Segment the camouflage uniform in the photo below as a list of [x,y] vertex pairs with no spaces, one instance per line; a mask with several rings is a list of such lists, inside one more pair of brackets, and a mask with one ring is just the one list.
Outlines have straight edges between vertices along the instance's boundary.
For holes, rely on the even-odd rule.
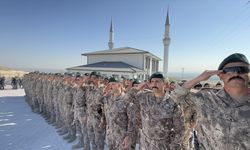
[[59,88],[58,95],[57,103],[58,101],[58,110],[57,115],[58,115],[57,119],[56,123],[57,121],[57,127],[63,127],[64,132],[62,133],[64,133],[68,130],[63,126],[64,124],[64,109],[63,111],[64,107],[63,108],[64,104],[64,96],[65,92],[64,88],[65,84],[63,84],[63,80],[61,80],[58,84]]
[[53,115],[53,110],[54,110],[52,101],[53,99],[53,92],[52,94],[53,90],[53,86],[51,80],[48,80],[47,83],[48,84],[47,87],[47,93],[46,91],[47,95],[47,102],[48,102],[46,106],[47,110],[48,110],[48,114],[47,114],[49,121],[48,119],[49,123],[51,123],[53,122],[53,117],[52,113]]
[[181,103],[182,106],[186,106],[188,105],[193,107],[195,111],[191,112],[190,117],[193,113],[197,113],[197,124],[195,128],[197,132],[197,137],[198,143],[196,143],[199,149],[214,150],[250,150],[250,130],[249,126],[250,118],[250,95],[243,98],[245,102],[241,103],[229,96],[229,94],[223,89],[216,93],[212,91],[200,91],[196,93],[193,93],[183,87],[179,87],[174,91],[173,96],[176,101]]
[[52,84],[53,88],[52,93],[53,96],[51,97],[53,97],[52,102],[52,106],[53,104],[52,109],[53,107],[51,114],[51,120],[53,123],[57,123],[56,122],[58,116],[57,115],[58,109],[57,104],[58,106],[57,102],[58,103],[57,101],[59,88],[57,85],[58,81],[58,78],[54,79],[56,80],[53,80]]
[[26,75],[24,79],[24,88],[26,96],[25,97],[26,102],[28,103],[32,110],[33,110],[32,101],[32,91],[31,90],[32,86],[31,82],[32,84],[32,78],[33,77],[29,76]]
[[167,93],[163,98],[155,98],[153,91],[146,90],[146,91],[139,93],[138,96],[140,111],[142,124],[142,128],[140,131],[140,149],[143,150],[178,150],[182,149],[182,145],[184,133],[184,121],[180,107],[172,100]]
[[46,116],[48,114],[46,106],[47,100],[47,86],[48,86],[47,82],[47,78],[45,78],[47,77],[43,78],[42,83],[43,83],[42,90],[43,97],[41,102],[40,103],[41,106],[40,109],[43,115]]
[[99,126],[101,123],[102,111],[100,102],[103,97],[102,95],[103,91],[103,88],[96,88],[92,86],[86,86],[87,90],[87,97],[86,95],[87,101],[87,113],[88,117],[87,122],[88,134],[91,145],[91,149],[96,150],[103,150],[104,148],[105,133],[105,129],[103,127],[99,127]]
[[134,107],[136,111],[135,114],[136,112],[136,119],[135,117],[136,121],[136,126],[135,131],[133,131],[134,136],[132,138],[132,142],[131,149],[135,149],[136,145],[137,142],[139,145],[139,129],[141,129],[141,120],[139,108],[139,102],[137,98],[136,98],[139,91],[137,89],[133,88],[129,89],[126,89],[126,94],[124,99],[129,102],[134,104],[133,105],[132,107]]
[[44,109],[43,105],[44,107],[43,103],[44,105],[44,96],[43,89],[44,83],[43,85],[44,79],[44,77],[43,77],[39,78],[39,80],[37,82],[38,85],[39,83],[39,88],[36,89],[36,90],[38,93],[38,98],[39,102],[38,100],[39,104],[39,113],[41,113],[45,110],[42,109]]
[[[125,95],[123,92],[121,95],[115,98],[114,99],[113,94],[110,94],[104,97],[104,108],[106,124],[106,132],[108,143],[109,150],[123,150],[122,145],[123,139],[124,141],[125,136],[130,135],[130,137],[134,137],[134,132],[135,126],[136,120],[135,122],[136,116],[133,114],[137,114],[136,113],[132,111],[136,111],[133,107],[133,103],[129,103],[129,102],[125,100]],[[126,149],[130,150],[131,148]]]
[[89,141],[87,133],[86,112],[86,99],[85,94],[86,96],[86,90],[84,87],[80,86],[76,87],[76,88],[74,100],[74,122],[76,126],[76,131],[79,142],[78,146],[79,145],[80,145],[84,147],[84,150],[89,150],[90,148]]
[[74,112],[72,108],[73,100],[73,89],[69,83],[66,85],[65,86],[65,94],[63,102],[64,100],[65,104],[64,109],[65,116],[64,114],[65,120],[65,125],[67,129],[69,132],[68,136],[66,136],[63,138],[69,140],[69,142],[73,142],[75,140],[76,136],[76,131],[74,123],[73,125],[74,116]]

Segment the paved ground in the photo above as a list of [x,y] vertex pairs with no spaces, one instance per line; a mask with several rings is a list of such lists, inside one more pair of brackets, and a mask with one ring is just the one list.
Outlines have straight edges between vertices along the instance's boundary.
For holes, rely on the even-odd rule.
[[56,132],[53,126],[49,125],[40,115],[33,113],[25,101],[24,96],[24,92],[21,88],[17,90],[0,90],[0,149],[3,150],[70,150],[72,145],[63,140]]

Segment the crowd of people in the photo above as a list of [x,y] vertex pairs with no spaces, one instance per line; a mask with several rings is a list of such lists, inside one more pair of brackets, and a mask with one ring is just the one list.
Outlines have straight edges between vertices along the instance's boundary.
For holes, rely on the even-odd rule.
[[[72,76],[71,74],[46,74],[37,72],[26,74],[24,77],[23,82],[26,95],[26,100],[33,112],[41,114],[49,123],[56,127],[59,135],[64,135],[63,138],[69,142],[78,141],[78,143],[71,148],[73,149],[82,148],[85,150],[103,150],[105,143],[110,150],[134,150],[137,144],[141,150],[179,150],[200,149],[213,150],[224,149],[222,150],[250,149],[250,130],[249,126],[250,118],[249,66],[249,62],[243,54],[235,53],[224,59],[217,70],[213,70],[205,71],[197,77],[180,85],[174,82],[167,81],[161,73],[157,72],[152,74],[147,81],[141,82],[138,80],[123,79],[122,81],[114,77],[106,78],[102,77],[100,73],[95,71],[88,74]],[[209,85],[203,85],[204,89],[200,89],[194,92],[192,91],[200,82],[205,81],[213,75],[218,75],[224,84],[218,83],[214,89]]]
[[23,88],[23,79],[22,78],[14,77],[12,78],[11,79],[11,83],[12,89],[14,89]]
[[[23,88],[23,79],[19,77],[12,77],[11,79],[7,79],[7,82],[10,81],[10,85],[12,86],[12,90],[13,89]],[[1,76],[3,77],[0,77],[0,90],[4,90],[6,85],[6,80],[5,76]]]

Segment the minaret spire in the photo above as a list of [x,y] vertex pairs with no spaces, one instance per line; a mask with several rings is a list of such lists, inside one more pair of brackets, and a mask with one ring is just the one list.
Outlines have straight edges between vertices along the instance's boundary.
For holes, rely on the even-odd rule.
[[109,42],[108,43],[109,49],[113,49],[114,45],[114,32],[112,20],[111,18],[110,30],[109,35]]
[[167,15],[165,25],[170,25],[169,16],[169,10],[168,8]]
[[168,9],[166,18],[165,27],[165,32],[163,40],[164,48],[164,53],[163,72],[165,77],[169,76],[168,75],[168,69],[169,53],[169,49],[170,41],[171,41],[169,33],[170,33],[170,26],[169,13],[169,9]]

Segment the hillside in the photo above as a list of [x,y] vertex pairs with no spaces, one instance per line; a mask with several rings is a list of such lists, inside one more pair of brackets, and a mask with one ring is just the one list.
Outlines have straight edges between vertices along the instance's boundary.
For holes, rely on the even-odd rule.
[[23,77],[24,74],[28,73],[28,72],[17,70],[1,66],[0,67],[0,76],[5,76],[7,78],[15,77],[15,76],[19,77]]

